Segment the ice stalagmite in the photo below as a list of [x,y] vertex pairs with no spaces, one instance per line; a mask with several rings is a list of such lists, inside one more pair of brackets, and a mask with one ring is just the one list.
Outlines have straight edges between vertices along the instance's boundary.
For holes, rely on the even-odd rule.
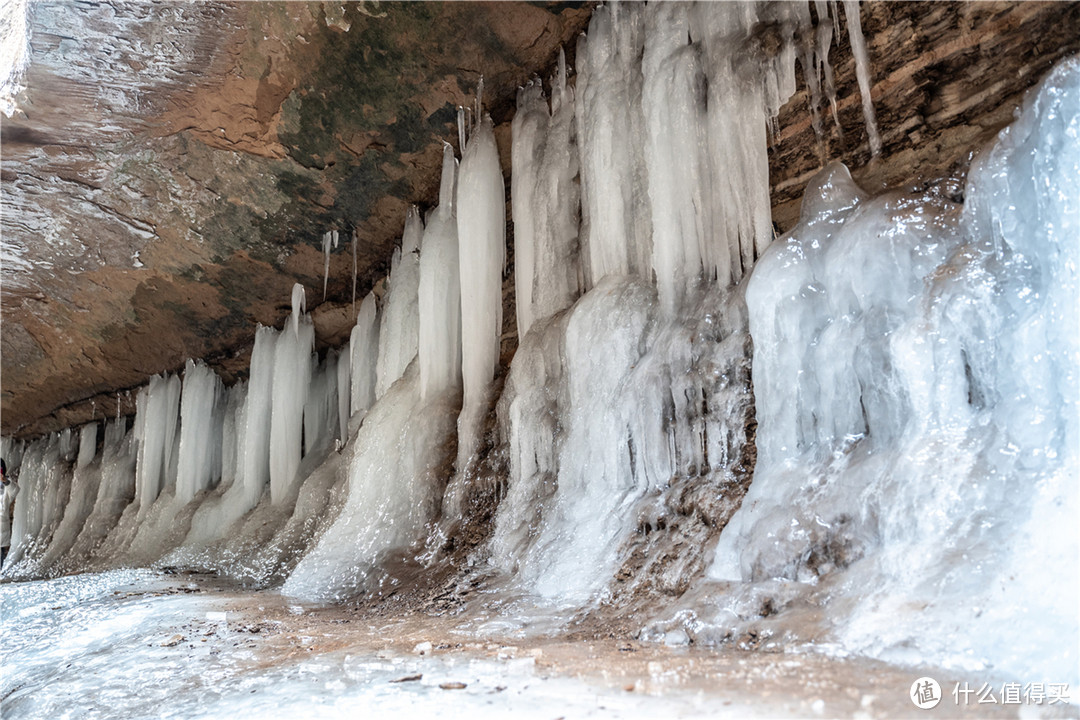
[[423,236],[424,228],[417,208],[411,206],[407,212],[401,249],[394,252],[389,279],[389,289],[385,302],[380,324],[375,394],[376,398],[381,397],[392,384],[399,378],[416,355],[418,344],[418,297],[420,244]]
[[425,397],[461,387],[461,297],[457,227],[453,201],[456,187],[457,162],[450,145],[444,145],[444,151],[439,204],[429,216],[423,239],[423,251],[420,257],[418,298],[419,320],[418,352],[421,396]]
[[314,328],[310,316],[304,313],[304,290],[302,285],[296,284],[293,291],[292,312],[284,330],[277,336],[274,351],[273,386],[270,438],[270,457],[269,466],[271,497],[276,504],[288,497],[295,484],[302,454],[303,411],[309,387],[314,339]]
[[459,426],[458,470],[463,473],[479,443],[481,423],[486,412],[489,390],[499,358],[502,323],[502,272],[505,262],[505,205],[504,184],[491,120],[486,116],[468,139],[458,173],[456,210],[461,292],[463,405]]

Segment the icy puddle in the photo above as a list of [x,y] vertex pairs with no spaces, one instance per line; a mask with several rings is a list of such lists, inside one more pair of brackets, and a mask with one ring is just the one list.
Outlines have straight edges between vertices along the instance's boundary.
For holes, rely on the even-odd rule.
[[[836,659],[819,654],[775,654],[702,648],[680,649],[651,646],[628,640],[569,642],[557,638],[477,636],[474,624],[461,617],[366,618],[350,608],[297,606],[271,591],[240,591],[197,576],[172,576],[146,571],[117,571],[0,586],[3,638],[2,714],[4,718],[352,718],[365,709],[407,717],[532,718],[739,717],[907,717],[918,715],[1018,716],[1017,707],[958,706],[948,697],[933,711],[918,711],[906,697],[916,673],[874,662]],[[1025,717],[1077,717],[1074,705],[1023,709]],[[938,676],[943,688],[979,679]]]

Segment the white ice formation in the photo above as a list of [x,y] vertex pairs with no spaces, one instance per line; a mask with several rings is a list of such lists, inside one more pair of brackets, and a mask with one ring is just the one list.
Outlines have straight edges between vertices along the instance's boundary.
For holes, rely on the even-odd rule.
[[[799,226],[773,241],[766,146],[780,107],[794,93],[796,60],[808,79],[812,124],[821,132],[821,105],[837,106],[828,52],[839,23],[836,3],[809,3],[661,3],[600,6],[578,48],[576,78],[560,62],[547,99],[538,79],[520,90],[511,151],[519,343],[497,406],[497,430],[488,434],[502,338],[505,202],[496,137],[478,105],[461,124],[462,163],[446,149],[438,204],[425,219],[413,208],[387,284],[361,301],[348,345],[319,357],[300,285],[283,329],[257,328],[248,379],[225,390],[210,368],[191,361],[182,377],[157,375],[139,393],[133,427],[122,417],[107,423],[99,452],[96,424],[23,443],[5,438],[1,452],[22,483],[5,577],[33,577],[84,569],[155,563],[202,567],[311,601],[393,590],[393,567],[437,561],[440,544],[466,515],[473,470],[493,438],[510,474],[497,494],[492,537],[469,561],[530,601],[570,607],[611,598],[631,541],[708,501],[729,509],[706,519],[724,527],[704,569],[674,564],[679,603],[643,629],[643,638],[721,641],[748,632],[782,647],[805,643],[898,660],[989,670],[1008,677],[1077,683],[1077,481],[1080,441],[1080,205],[1080,60],[1065,61],[1028,99],[1018,120],[975,160],[965,185],[952,180],[874,197],[858,187],[844,166],[829,164],[807,189]],[[864,103],[870,97],[855,3],[844,3]],[[881,141],[867,113],[872,153]]]

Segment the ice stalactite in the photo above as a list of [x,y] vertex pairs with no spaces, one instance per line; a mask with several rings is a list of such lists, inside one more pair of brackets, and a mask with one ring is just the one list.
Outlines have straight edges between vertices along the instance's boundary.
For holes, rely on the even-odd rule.
[[839,119],[834,76],[829,57],[829,52],[833,37],[834,27],[829,21],[830,16],[829,3],[825,0],[814,0],[814,5],[817,15],[817,24],[815,30],[815,40],[816,46],[814,75],[819,78],[819,82],[828,101],[836,127],[842,132]]
[[457,228],[454,201],[456,187],[457,165],[451,146],[445,144],[444,149],[439,205],[429,215],[423,238],[423,251],[420,256],[418,298],[419,324],[418,347],[421,398],[425,398],[461,387],[461,295]]
[[484,116],[468,139],[458,172],[456,211],[461,293],[463,404],[459,425],[458,472],[464,474],[478,448],[483,420],[488,410],[490,387],[499,358],[502,329],[502,273],[505,262],[505,234],[506,226],[504,185],[491,118]]
[[350,384],[351,388],[350,407],[350,417],[358,421],[375,402],[376,373],[379,350],[379,324],[377,299],[373,293],[369,293],[362,302],[355,326],[351,332],[349,347],[350,351]]
[[279,334],[275,340],[271,411],[269,473],[271,496],[274,502],[280,502],[289,496],[298,479],[297,474],[302,454],[303,410],[308,396],[314,341],[314,327],[310,316],[304,312],[304,287],[297,283],[293,290],[292,312],[287,323],[290,327]]
[[395,249],[388,280],[389,288],[384,305],[380,323],[375,398],[381,397],[396,380],[400,378],[417,353],[418,343],[418,293],[421,244],[424,232],[423,223],[417,208],[411,206],[406,214],[405,228],[400,250]]
[[[332,248],[337,248],[339,243],[339,234],[337,230],[333,230],[323,234],[322,239],[322,248],[324,256],[324,271],[323,300],[326,300],[328,282],[330,266],[330,256]],[[353,293],[355,302],[355,276],[354,280]],[[355,247],[354,249],[354,277],[355,275]]]
[[843,0],[848,33],[856,68],[856,75],[861,94],[863,114],[869,140],[869,145],[872,157],[880,155],[882,148],[882,142],[878,128],[871,93],[870,62],[864,36],[862,31],[859,4],[859,0]]

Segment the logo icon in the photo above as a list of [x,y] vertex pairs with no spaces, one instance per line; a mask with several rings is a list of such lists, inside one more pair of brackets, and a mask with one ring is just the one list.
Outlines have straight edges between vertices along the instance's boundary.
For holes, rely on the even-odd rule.
[[934,708],[941,702],[941,688],[938,682],[932,678],[928,677],[921,677],[912,684],[909,695],[914,705],[920,709],[927,710]]

